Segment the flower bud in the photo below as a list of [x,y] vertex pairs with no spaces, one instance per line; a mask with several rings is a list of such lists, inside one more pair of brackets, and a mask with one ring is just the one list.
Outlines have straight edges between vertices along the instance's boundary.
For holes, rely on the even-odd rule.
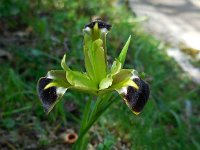
[[[104,43],[106,40],[106,35],[110,30],[112,26],[109,24],[103,21],[99,20],[95,20],[95,21],[90,22],[92,23],[87,24],[83,30],[85,42],[87,40],[91,41],[90,40],[94,41],[98,39],[102,39]],[[105,43],[103,44],[104,46],[105,49]]]

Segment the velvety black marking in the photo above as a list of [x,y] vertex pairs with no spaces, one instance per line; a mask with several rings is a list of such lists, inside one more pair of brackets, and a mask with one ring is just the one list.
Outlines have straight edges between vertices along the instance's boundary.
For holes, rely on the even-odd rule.
[[38,83],[38,94],[41,101],[46,112],[48,112],[48,111],[51,107],[56,101],[58,97],[57,93],[56,92],[56,87],[51,87],[45,90],[44,91],[45,86],[51,82],[53,80],[45,77],[43,77],[41,78],[40,79]]
[[127,90],[127,95],[126,93],[125,97],[127,101],[130,105],[133,110],[133,111],[138,112],[140,112],[142,110],[146,103],[149,97],[150,92],[148,84],[143,81],[143,80],[139,78],[136,78],[132,80],[138,85],[139,89],[140,90],[138,90],[133,87],[129,86]]
[[103,21],[99,20],[96,20],[86,25],[85,28],[87,27],[92,28],[94,28],[94,26],[97,22],[98,24],[98,26],[100,29],[105,28],[108,30],[110,30],[112,26],[109,24]]

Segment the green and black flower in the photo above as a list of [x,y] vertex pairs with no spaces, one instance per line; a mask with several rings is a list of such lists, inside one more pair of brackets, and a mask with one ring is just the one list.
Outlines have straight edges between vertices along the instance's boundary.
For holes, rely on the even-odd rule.
[[86,72],[82,72],[71,70],[67,65],[65,61],[67,56],[65,54],[61,62],[61,66],[63,70],[52,70],[48,72],[46,76],[39,79],[37,88],[39,97],[41,101],[46,112],[49,113],[67,90],[70,89],[87,92],[93,94],[100,95],[111,92],[116,91],[118,92],[128,106],[135,114],[139,114],[148,100],[150,91],[148,84],[139,77],[134,69],[123,69],[123,64],[124,64],[131,37],[129,37],[118,58],[116,58],[111,67],[112,68],[108,68],[107,57],[106,40],[106,36],[110,29],[111,29],[111,25],[99,20],[95,20],[84,27],[83,31],[84,35],[84,48],[85,66]]

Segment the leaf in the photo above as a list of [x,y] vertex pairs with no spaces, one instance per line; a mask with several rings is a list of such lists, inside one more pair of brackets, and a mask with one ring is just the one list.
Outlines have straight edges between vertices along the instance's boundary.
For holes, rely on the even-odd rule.
[[16,123],[15,119],[7,118],[3,119],[2,122],[3,127],[5,127],[7,129],[11,129],[15,127]]
[[66,53],[63,57],[62,61],[61,62],[61,67],[66,71],[70,71],[70,69],[67,65],[66,62]]
[[95,103],[93,110],[91,114],[91,119],[93,120],[97,118],[98,116],[99,118],[99,114],[98,113],[102,111],[105,111],[105,109],[109,108],[107,107],[111,102],[112,104],[111,99],[113,100],[112,97],[112,93],[108,93],[110,94],[105,94],[98,97]]
[[81,126],[80,128],[78,140],[76,141],[75,145],[73,145],[72,149],[74,150],[78,150],[82,148],[82,143],[85,137],[86,132],[85,130],[87,126],[91,112],[91,105],[92,99],[89,99],[86,104],[84,108],[83,117],[82,116]]
[[91,111],[91,105],[92,99],[89,99],[87,103],[86,104],[83,114],[81,126],[81,129],[85,128],[87,124]]
[[118,58],[122,65],[122,67],[124,63],[126,58],[128,48],[130,43],[131,35],[130,35],[127,41],[120,54]]
[[74,149],[79,150],[82,145],[81,144],[82,139],[83,139],[88,132],[91,127],[99,118],[102,114],[103,113],[108,109],[113,102],[115,102],[116,98],[111,96],[113,95],[110,93],[108,94],[103,95],[99,97],[98,97],[92,110],[92,105],[91,100],[88,101],[84,110],[84,116],[82,120],[83,120],[81,124],[81,128],[80,130],[79,137],[73,148]]
[[116,59],[113,63],[111,69],[111,74],[112,76],[118,73],[121,69],[122,65],[118,59]]
[[105,89],[112,85],[112,83],[113,79],[111,77],[107,77],[103,79],[102,80],[99,85],[99,90]]

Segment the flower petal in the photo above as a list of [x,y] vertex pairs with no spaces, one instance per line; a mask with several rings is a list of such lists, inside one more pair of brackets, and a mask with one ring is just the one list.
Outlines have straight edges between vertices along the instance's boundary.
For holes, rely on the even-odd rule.
[[117,58],[113,63],[111,67],[111,76],[115,75],[115,74],[119,73],[122,68],[121,69],[122,65],[121,63]]
[[102,90],[107,88],[112,85],[112,83],[113,79],[111,77],[107,77],[103,79],[102,80],[99,85],[99,90]]
[[88,51],[89,58],[92,64],[93,69],[94,71],[94,75],[97,83],[101,83],[99,82],[106,77],[107,73],[107,66],[105,61],[105,57],[106,57],[104,53],[103,45],[103,41],[101,39],[97,39],[99,40],[94,41],[92,45],[92,47],[90,51]]
[[98,85],[90,79],[90,77],[85,73],[84,73],[77,71],[68,71],[66,74],[67,81],[72,85],[73,85],[74,90],[75,89],[79,89],[82,90],[80,89],[87,91],[97,91],[98,87]]
[[133,77],[133,72],[132,74],[133,70],[131,69],[121,69],[118,73],[112,76],[113,80],[113,85],[111,85],[119,89],[120,88],[123,86],[119,86],[118,88],[117,84],[118,85],[121,84],[119,85],[125,84],[123,83],[129,80],[131,80],[132,75]]
[[132,86],[124,87],[119,90],[117,90],[118,92],[123,98],[125,102],[128,106],[133,112],[133,113],[137,115],[141,112],[145,105],[149,97],[150,91],[148,84],[140,78],[139,77],[135,77],[133,80],[137,85],[139,87],[138,91],[136,88]]
[[97,23],[99,29],[103,29],[104,28],[108,30],[110,30],[112,26],[109,24],[103,21],[99,20],[96,20],[86,25],[85,28],[89,27],[89,28],[93,29],[96,23]]
[[38,94],[41,101],[43,105],[45,112],[48,113],[50,112],[58,101],[63,95],[66,92],[67,88],[53,86],[48,88],[49,89],[46,89],[44,88],[54,80],[46,77],[43,77],[39,79],[37,87]]
[[[109,80],[110,80],[108,85],[110,85],[106,88],[100,88],[100,90],[98,94],[106,93],[109,92],[114,91],[118,91],[118,93],[121,93],[120,90],[125,87],[131,86],[135,88],[135,89],[139,89],[138,85],[132,80],[136,75],[135,74],[135,70],[131,69],[121,69],[118,73],[112,76],[112,74],[108,75]],[[102,81],[103,82],[104,78]]]

